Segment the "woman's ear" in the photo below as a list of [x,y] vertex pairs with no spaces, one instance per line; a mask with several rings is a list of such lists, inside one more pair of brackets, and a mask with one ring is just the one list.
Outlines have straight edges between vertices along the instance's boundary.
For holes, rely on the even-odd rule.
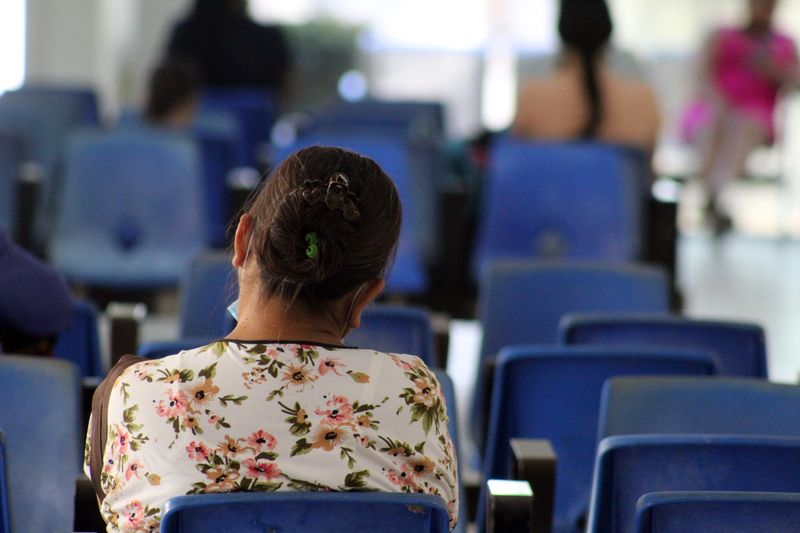
[[385,287],[385,279],[379,278],[366,283],[361,291],[357,295],[353,304],[352,311],[349,319],[348,328],[355,329],[360,326],[362,313],[367,306],[374,302],[376,298],[380,295]]
[[234,241],[234,252],[232,260],[233,267],[238,268],[243,267],[249,253],[249,249],[253,228],[252,214],[246,213],[240,217],[235,234]]

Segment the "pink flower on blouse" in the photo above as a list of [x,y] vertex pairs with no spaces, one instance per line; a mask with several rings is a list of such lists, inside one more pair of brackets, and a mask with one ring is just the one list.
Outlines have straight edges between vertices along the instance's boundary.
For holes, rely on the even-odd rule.
[[261,452],[262,447],[264,447],[268,450],[272,450],[276,447],[277,442],[274,436],[262,430],[259,430],[247,438],[247,443],[254,448],[256,454]]
[[265,461],[256,461],[252,458],[248,458],[243,463],[246,469],[248,476],[255,478],[262,478],[268,480],[278,477],[281,473],[276,463]]
[[121,516],[121,527],[125,529],[130,529],[134,530],[144,525],[144,510],[140,502],[135,500],[124,506]]
[[135,460],[130,463],[126,468],[125,473],[125,478],[126,482],[131,480],[130,479],[135,476],[137,479],[141,479],[141,474],[140,470],[142,469],[143,465],[140,460]]
[[321,360],[318,368],[320,375],[326,375],[330,371],[339,376],[343,375],[340,371],[340,369],[346,366],[340,360],[336,358],[330,357]]
[[114,427],[117,434],[112,445],[112,456],[117,457],[124,455],[128,452],[130,440],[130,434],[121,426],[118,425]]
[[188,399],[183,391],[179,391],[175,392],[171,390],[167,390],[165,393],[168,398],[169,402],[159,401],[156,408],[157,414],[162,417],[168,418],[172,418],[185,415],[188,402]]
[[397,366],[406,372],[414,369],[414,366],[393,355],[389,355],[395,364]]
[[326,402],[327,409],[323,410],[318,407],[314,412],[319,416],[325,416],[328,422],[339,424],[351,421],[353,416],[353,410],[347,398],[343,396],[335,396]]
[[210,456],[210,452],[208,448],[204,443],[200,442],[192,441],[187,445],[186,450],[188,454],[189,459],[199,462],[207,461]]

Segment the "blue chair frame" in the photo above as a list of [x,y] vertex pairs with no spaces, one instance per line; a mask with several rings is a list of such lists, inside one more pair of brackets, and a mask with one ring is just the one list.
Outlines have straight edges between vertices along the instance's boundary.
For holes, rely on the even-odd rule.
[[438,366],[435,356],[434,346],[429,313],[425,309],[418,307],[381,304],[375,304],[363,313],[361,326],[349,334],[345,340],[345,344],[365,348],[374,349],[381,352],[409,354],[418,356],[430,367]]
[[727,435],[635,435],[606,438],[599,444],[587,533],[633,533],[635,529],[637,503],[643,495],[654,492],[675,491],[719,491],[800,492],[800,478],[796,474],[800,469],[800,438],[791,437],[732,436]]
[[1,429],[0,432],[0,533],[11,533],[9,501],[9,493],[7,480],[8,474],[7,475],[6,443],[6,439]]
[[19,230],[16,226],[18,217],[17,210],[18,181],[24,158],[24,149],[22,137],[12,130],[0,129],[0,229],[6,229],[12,236]]
[[104,376],[106,372],[102,361],[98,328],[98,310],[92,302],[85,300],[73,300],[74,316],[72,325],[58,335],[54,348],[54,354],[57,358],[71,361],[78,365],[82,377]]
[[637,377],[614,377],[604,385],[598,429],[598,440],[614,435],[655,434],[723,434],[789,436],[800,437],[800,386],[774,383],[761,380],[721,377],[710,379],[691,377],[662,377],[641,376]]
[[386,533],[417,532],[445,533],[449,531],[447,510],[443,500],[435,495],[374,492],[279,492],[215,494],[173,497],[165,503],[160,533],[180,533],[204,530],[227,530],[239,533],[262,533],[267,530],[302,532],[341,533],[359,531],[381,531]]
[[227,307],[235,300],[238,293],[238,278],[232,265],[230,253],[221,251],[203,251],[192,258],[182,276],[180,287],[181,292],[180,309],[180,338],[222,338],[230,332],[230,323]]
[[473,263],[474,279],[480,279],[482,272],[492,261],[512,259],[572,259],[608,261],[631,261],[639,256],[641,245],[643,183],[648,179],[641,157],[631,157],[632,150],[606,144],[579,142],[538,142],[502,135],[492,144]]
[[800,520],[800,493],[702,491],[694,492],[675,492],[651,493],[643,495],[637,503],[636,533],[728,533],[732,531],[739,533],[793,533],[797,531]]
[[6,437],[9,501],[12,530],[17,532],[72,531],[74,482],[80,471],[84,451],[80,405],[80,376],[76,365],[70,362],[39,357],[4,355],[0,357],[0,425]]
[[[623,375],[714,375],[716,362],[711,354],[696,351],[662,350],[646,348],[513,346],[501,350],[496,369],[483,470],[483,480],[509,478],[511,461],[510,438],[549,439],[558,458],[554,519],[555,531],[578,531],[577,525],[588,504],[596,445],[598,415],[604,381],[609,377]],[[479,512],[478,524],[482,524],[483,513]]]
[[766,378],[768,374],[766,342],[763,327],[753,324],[725,321],[691,319],[666,315],[609,313],[605,314],[572,314],[564,317],[559,327],[561,342],[568,345],[581,344],[644,344],[668,347],[681,347],[711,350],[718,354],[720,362],[719,375]]

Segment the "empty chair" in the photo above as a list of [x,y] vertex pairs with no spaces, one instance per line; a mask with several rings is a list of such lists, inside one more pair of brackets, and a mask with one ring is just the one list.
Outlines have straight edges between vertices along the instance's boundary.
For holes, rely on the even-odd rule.
[[[610,266],[579,263],[540,263],[528,261],[505,261],[492,264],[487,270],[481,284],[478,315],[483,327],[483,336],[475,392],[473,398],[473,413],[477,420],[481,420],[485,411],[486,390],[489,377],[486,366],[502,347],[513,344],[550,344],[557,341],[559,321],[564,314],[582,311],[666,312],[668,308],[668,282],[662,270],[641,266]],[[480,425],[473,424],[473,436],[477,442],[481,441]]]
[[444,136],[444,109],[442,104],[438,102],[412,101],[386,101],[368,99],[356,102],[343,102],[313,115],[311,127],[315,130],[359,130],[375,132],[399,132],[414,139],[440,141]]
[[237,165],[259,167],[259,153],[260,147],[269,141],[271,130],[276,117],[277,107],[275,97],[271,92],[258,88],[206,88],[203,92],[201,100],[201,114],[207,111],[226,111],[232,114],[238,120],[241,137],[241,142],[237,157]]
[[345,340],[345,344],[364,348],[368,348],[387,353],[401,353],[419,356],[429,367],[438,366],[434,353],[433,338],[429,314],[425,310],[418,308],[378,304],[371,307],[364,313],[360,327],[350,332]]
[[74,311],[72,324],[65,330],[58,335],[54,348],[54,354],[57,358],[72,361],[77,365],[82,377],[104,376],[106,372],[101,357],[98,324],[98,314],[97,309],[91,302],[84,300],[74,300],[73,305]]
[[227,308],[235,299],[238,292],[238,279],[232,266],[230,252],[210,252],[206,251],[194,256],[189,263],[181,279],[180,326],[180,338],[222,338],[232,330],[231,318],[227,312]]
[[566,344],[643,344],[670,347],[681,347],[711,350],[718,354],[720,366],[719,375],[767,378],[767,361],[764,329],[758,325],[732,322],[689,319],[664,315],[596,315],[578,315],[566,317],[560,327],[562,342]]
[[634,260],[640,252],[641,230],[641,189],[646,177],[639,158],[631,157],[631,151],[608,145],[589,143],[542,143],[502,136],[492,145],[472,273],[478,279],[489,262],[502,259],[518,259],[551,258],[620,261]]
[[800,523],[800,493],[750,492],[723,492],[699,491],[697,492],[659,492],[646,494],[637,502],[637,512],[636,533],[728,533],[734,531],[738,533],[795,533]]
[[76,123],[88,127],[97,127],[100,123],[99,105],[97,95],[93,89],[89,87],[74,86],[38,85],[27,85],[15,91],[11,91],[9,96],[13,99],[24,100],[35,105],[55,106],[69,110]]
[[10,513],[8,500],[9,494],[8,492],[7,477],[6,442],[2,430],[0,430],[0,533],[11,533],[10,518]]
[[599,438],[617,435],[679,433],[791,436],[800,437],[800,386],[772,383],[760,380],[718,377],[711,379],[684,377],[643,377],[623,377],[611,379],[606,384],[603,393],[598,432]]
[[80,471],[83,452],[83,439],[80,412],[80,378],[77,367],[71,362],[44,358],[6,355],[0,357],[0,426],[5,434],[7,449],[8,483],[12,530],[18,532],[72,531],[74,480]]
[[511,452],[509,442],[511,438],[549,439],[558,458],[554,518],[554,531],[579,531],[579,523],[588,505],[596,446],[597,422],[603,383],[610,377],[621,375],[712,375],[715,369],[713,355],[690,351],[591,347],[547,347],[520,346],[502,349],[496,369],[483,470],[484,479],[510,478]]
[[16,225],[18,204],[16,200],[18,188],[17,183],[24,158],[23,146],[21,137],[13,131],[0,129],[0,229],[4,229],[13,235],[17,230]]
[[263,492],[259,493],[210,494],[174,497],[167,502],[162,516],[161,533],[186,533],[200,531],[235,531],[239,533],[262,533],[266,531],[290,531],[300,533],[348,533],[356,531],[379,531],[388,533],[415,532],[446,533],[448,529],[448,513],[441,497],[425,494],[338,492]]
[[781,437],[690,435],[637,435],[606,438],[599,444],[587,532],[593,533],[634,533],[636,525],[636,503],[644,494],[667,491],[737,491],[760,492],[800,492],[800,477],[796,475],[800,467],[800,439],[792,437]]
[[293,145],[281,148],[278,159],[282,160],[291,153],[301,148],[314,145],[329,145],[349,149],[374,159],[392,179],[398,191],[403,209],[403,221],[397,251],[387,283],[387,291],[411,293],[423,293],[429,285],[427,270],[435,261],[438,226],[435,184],[427,173],[419,153],[405,137],[389,134],[339,131],[335,132],[322,132],[304,137]]
[[152,289],[176,285],[189,260],[204,246],[200,162],[196,148],[190,141],[169,135],[137,130],[108,133],[84,133],[74,138],[68,153],[62,203],[51,247],[51,256],[54,263],[72,282],[92,286],[134,289]]

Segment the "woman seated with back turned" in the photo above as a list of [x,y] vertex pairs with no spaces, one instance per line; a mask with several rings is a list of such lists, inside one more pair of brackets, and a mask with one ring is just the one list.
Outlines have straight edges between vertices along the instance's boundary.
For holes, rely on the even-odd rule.
[[110,532],[157,530],[166,500],[177,495],[242,491],[304,490],[422,492],[442,496],[450,509],[451,528],[458,518],[456,455],[448,430],[444,398],[433,373],[418,357],[343,346],[342,339],[360,324],[362,311],[383,291],[384,273],[397,245],[401,221],[399,196],[390,178],[370,159],[338,148],[312,147],[293,154],[268,178],[237,225],[232,262],[239,276],[238,324],[228,337],[206,346],[128,367],[114,384],[108,404],[107,435],[100,476],[101,511]]
[[512,132],[518,136],[550,140],[591,139],[642,148],[651,152],[655,147],[660,125],[658,105],[651,89],[645,84],[619,76],[607,65],[604,56],[612,31],[612,23],[607,6],[603,0],[562,0],[558,29],[564,46],[561,64],[555,73],[547,78],[530,80],[521,88]]

